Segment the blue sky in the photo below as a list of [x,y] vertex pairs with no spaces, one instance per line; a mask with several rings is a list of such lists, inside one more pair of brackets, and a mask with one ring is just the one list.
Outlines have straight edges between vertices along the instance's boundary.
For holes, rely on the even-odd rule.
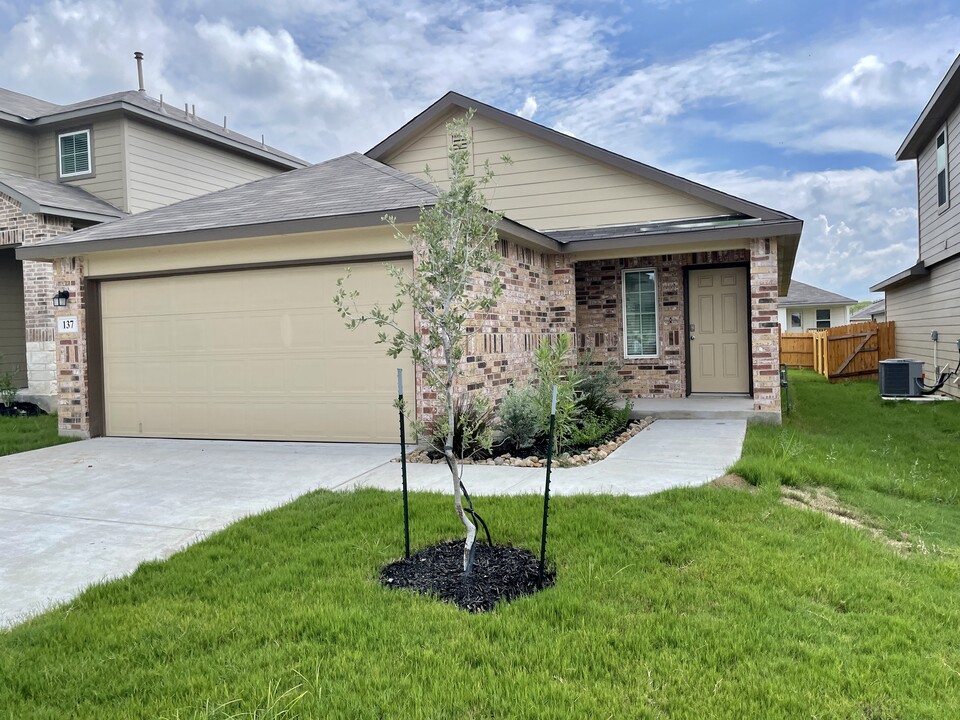
[[51,101],[65,103],[137,86],[132,51],[144,50],[147,92],[174,104],[191,103],[210,120],[229,116],[230,126],[315,162],[355,150],[364,151],[451,89],[661,168],[796,215],[806,221],[794,278],[859,299],[869,299],[869,286],[913,264],[917,257],[915,167],[892,159],[898,147],[960,48],[960,10],[955,3],[934,1],[795,1],[599,0],[595,2],[485,2],[481,0],[238,0],[129,3],[112,0],[59,0],[31,3],[0,0],[0,85]]

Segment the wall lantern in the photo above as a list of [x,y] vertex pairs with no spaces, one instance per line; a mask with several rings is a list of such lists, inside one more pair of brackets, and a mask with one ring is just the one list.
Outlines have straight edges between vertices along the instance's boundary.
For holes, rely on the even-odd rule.
[[55,294],[53,298],[53,305],[56,307],[66,307],[68,299],[70,295],[69,291],[65,290],[61,290]]

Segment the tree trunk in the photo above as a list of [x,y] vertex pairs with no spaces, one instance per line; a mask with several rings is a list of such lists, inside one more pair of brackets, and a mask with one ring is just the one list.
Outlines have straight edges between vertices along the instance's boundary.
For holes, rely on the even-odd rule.
[[447,464],[452,476],[455,507],[457,515],[465,527],[466,533],[463,566],[465,576],[471,574],[473,562],[476,527],[467,516],[463,508],[458,463],[454,452],[455,416],[453,387],[454,377],[451,370],[452,364],[449,359],[450,353],[447,347],[447,378],[446,391],[448,430],[444,448],[444,452]]

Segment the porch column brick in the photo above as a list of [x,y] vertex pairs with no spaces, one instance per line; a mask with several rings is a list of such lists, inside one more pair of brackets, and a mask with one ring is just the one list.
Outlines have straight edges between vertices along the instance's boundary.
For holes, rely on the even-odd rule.
[[[753,362],[754,410],[779,413],[781,409],[779,372],[779,335],[774,330],[777,312],[769,300],[779,295],[778,289],[777,242],[773,238],[752,240],[750,247],[750,280],[752,329],[751,336]],[[766,249],[769,242],[769,253]]]

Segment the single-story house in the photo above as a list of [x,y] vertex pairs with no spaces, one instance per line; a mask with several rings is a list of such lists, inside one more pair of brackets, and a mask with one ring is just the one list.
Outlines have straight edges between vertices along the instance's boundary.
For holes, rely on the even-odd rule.
[[[911,160],[916,162],[918,201],[918,259],[914,265],[871,287],[871,291],[885,293],[887,319],[896,323],[896,344],[898,356],[924,361],[927,377],[934,378],[938,366],[957,362],[957,342],[960,338],[960,191],[960,55],[954,61],[895,155],[898,161]],[[948,381],[942,392],[960,398],[960,385]],[[932,340],[935,331],[939,341]]]
[[[382,219],[387,212],[408,230],[436,196],[424,168],[441,184],[447,176],[448,121],[473,108],[471,154],[476,167],[489,160],[496,176],[487,190],[488,206],[505,214],[499,228],[505,291],[496,311],[476,322],[469,342],[467,386],[499,398],[511,382],[531,376],[532,351],[542,339],[571,333],[579,350],[618,367],[624,396],[678,398],[699,393],[750,396],[758,419],[780,421],[776,299],[789,284],[803,222],[794,217],[665,172],[460,95],[449,93],[365,154],[354,154],[121,219],[17,250],[21,258],[53,262],[57,289],[70,293],[66,306],[57,308],[61,433],[87,437],[97,435],[395,442],[396,367],[405,368],[406,395],[420,417],[430,419],[435,400],[409,359],[391,360],[375,342],[376,328],[347,331],[332,302],[338,278],[348,275],[363,304],[392,301],[395,292],[383,265],[388,261],[412,270],[417,259]],[[416,319],[409,308],[404,321],[414,330]]]
[[870,304],[851,314],[850,319],[850,323],[869,322],[885,322],[886,318],[885,307],[885,300],[881,299]]
[[857,302],[853,299],[794,280],[790,284],[789,293],[778,298],[778,317],[782,332],[789,333],[807,332],[845,325],[849,323],[849,307]]

